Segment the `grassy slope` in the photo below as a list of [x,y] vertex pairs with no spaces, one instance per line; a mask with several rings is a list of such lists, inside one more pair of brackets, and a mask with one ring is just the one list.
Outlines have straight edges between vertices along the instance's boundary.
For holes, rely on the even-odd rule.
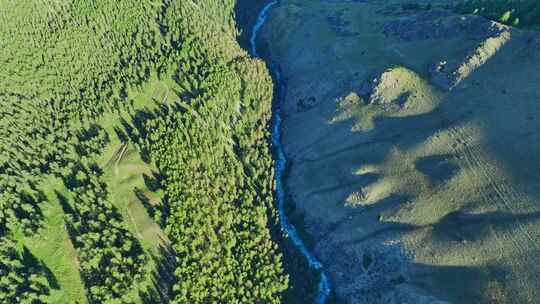
[[[160,204],[162,196],[161,191],[153,189],[149,190],[142,175],[150,177],[157,171],[153,165],[145,163],[132,145],[121,141],[116,134],[115,129],[123,130],[122,120],[130,122],[130,116],[138,110],[147,109],[152,110],[161,102],[165,103],[174,101],[178,98],[167,88],[172,84],[159,80],[153,76],[143,87],[141,91],[135,90],[129,94],[129,99],[133,100],[133,109],[119,114],[105,114],[100,125],[110,133],[111,143],[106,147],[99,162],[104,170],[104,177],[109,188],[111,200],[120,212],[130,232],[138,238],[146,251],[153,257],[161,257],[161,246],[167,246],[167,237],[156,222],[152,219],[142,201],[135,194],[135,189],[140,189],[153,205]],[[144,281],[140,284],[138,289],[132,291],[132,299],[137,303],[143,303],[139,297],[139,293],[155,287],[152,275],[148,275]],[[158,266],[156,258],[152,258],[147,266],[149,274],[156,272]]]
[[74,298],[82,304],[86,303],[84,286],[79,275],[78,267],[77,254],[65,228],[64,213],[55,191],[65,194],[63,182],[51,177],[43,186],[49,202],[43,209],[45,217],[43,228],[38,235],[31,237],[20,237],[19,239],[35,256],[39,260],[43,261],[52,274],[50,282],[57,282],[51,284],[51,295],[50,299],[51,303],[73,303]]
[[[136,197],[134,189],[139,188],[154,203],[159,203],[161,193],[148,190],[143,178],[143,174],[150,176],[155,169],[152,165],[143,162],[137,152],[129,144],[125,150],[124,145],[116,135],[114,128],[123,129],[121,122],[122,117],[129,121],[129,114],[139,109],[151,109],[158,104],[155,100],[162,102],[172,102],[177,97],[166,88],[172,86],[172,81],[159,81],[154,77],[140,90],[135,90],[129,94],[134,106],[130,112],[126,110],[121,113],[106,113],[99,124],[108,131],[111,141],[104,151],[99,163],[104,170],[104,174],[110,193],[111,200],[119,210],[130,231],[140,240],[143,246],[150,254],[160,256],[160,245],[166,245],[166,236],[150,216],[140,200]],[[52,290],[50,299],[51,303],[68,304],[78,301],[82,304],[86,302],[84,286],[79,275],[77,258],[77,254],[65,229],[64,218],[64,213],[55,192],[68,196],[61,181],[51,177],[42,186],[48,199],[48,203],[43,208],[45,218],[43,228],[36,236],[28,237],[19,234],[17,239],[23,244],[40,260],[51,270],[51,282],[57,281],[57,284],[51,284]],[[139,297],[139,291],[153,286],[152,278],[149,274],[146,281],[141,284],[141,289],[132,290],[132,299],[137,303],[142,303]],[[148,264],[149,273],[156,270],[156,263],[154,259]],[[118,157],[121,150],[123,157]]]
[[[6,47],[2,49],[3,72],[5,74],[0,87],[2,94],[18,93],[41,98],[65,94],[66,98],[78,98],[84,86],[100,77],[105,78],[104,82],[109,82],[107,78],[112,74],[119,77],[118,50],[124,47],[122,39],[125,31],[133,30],[132,22],[139,26],[145,14],[139,7],[132,6],[133,11],[116,11],[112,10],[113,5],[104,2],[98,5],[83,3],[74,4],[24,1],[0,1],[1,12],[0,19],[3,26],[2,35],[5,39]],[[17,240],[27,248],[50,269],[49,282],[52,288],[51,303],[64,303],[85,302],[84,288],[78,270],[77,254],[65,229],[64,214],[55,191],[68,195],[60,181],[46,175],[42,187],[49,201],[43,205],[44,220],[42,229],[33,237],[27,237],[17,234]],[[129,92],[135,101],[134,108],[151,107],[153,103],[150,95],[159,93],[161,89],[157,80],[153,80],[139,92]],[[110,178],[109,185],[113,201],[118,203],[118,208],[125,214],[127,209],[118,197],[133,197],[130,187],[123,184],[119,185],[114,178]],[[134,230],[133,225],[138,224],[142,227],[150,227],[151,223],[139,203],[129,201],[133,210],[134,220],[124,214],[124,218]],[[111,127],[120,124],[120,117],[115,113],[106,113],[100,125],[107,129],[112,140],[111,149],[119,143]],[[155,247],[156,239],[154,235],[142,234],[144,244],[149,248]],[[138,180],[134,184],[145,190],[144,184]],[[100,18],[104,17],[103,11],[109,14],[107,22]],[[135,165],[140,166],[141,160],[131,160]],[[140,175],[141,171],[133,171],[132,175]],[[99,25],[93,27],[92,22],[97,20]],[[76,20],[79,15],[84,16],[84,20]],[[105,35],[109,44],[102,43]],[[81,109],[86,105],[79,101]],[[100,102],[93,101],[94,106]]]
[[[450,92],[437,88],[430,78],[428,66],[444,60],[460,62],[484,41],[470,33],[461,33],[448,39],[426,39],[406,41],[382,34],[382,24],[399,16],[383,15],[380,4],[312,1],[286,1],[271,17],[266,36],[271,43],[271,53],[282,66],[289,85],[284,138],[292,163],[289,185],[294,198],[306,215],[307,228],[320,242],[315,246],[328,267],[340,295],[349,300],[358,299],[364,276],[358,262],[364,253],[387,241],[400,240],[403,247],[415,254],[408,288],[420,287],[442,299],[458,303],[533,303],[538,295],[537,267],[539,192],[536,185],[539,151],[535,102],[538,98],[536,72],[540,62],[535,47],[524,43],[523,33],[515,33],[510,42],[465,80],[460,87]],[[395,86],[411,93],[403,108],[373,104],[334,102],[352,92],[360,93],[363,82],[379,76],[386,70],[396,66],[407,68],[390,73],[392,82],[381,90],[387,93]],[[297,113],[298,101],[313,96],[318,102],[313,109]],[[413,88],[407,85],[411,76],[424,78]],[[408,285],[391,285],[383,291],[398,291]],[[390,103],[395,101],[394,94],[388,96]],[[396,13],[395,7],[386,12]]]

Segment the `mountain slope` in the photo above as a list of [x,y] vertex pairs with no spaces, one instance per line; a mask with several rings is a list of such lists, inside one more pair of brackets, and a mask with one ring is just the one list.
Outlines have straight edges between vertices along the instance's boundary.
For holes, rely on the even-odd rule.
[[271,15],[264,35],[272,60],[280,65],[287,83],[283,137],[290,164],[288,187],[298,209],[305,215],[307,229],[316,241],[315,250],[328,270],[339,297],[346,303],[535,303],[538,296],[540,210],[538,176],[540,148],[538,134],[538,101],[539,34],[512,28],[475,16],[460,16],[446,9],[452,1],[421,2],[399,1],[290,1],[284,1]]

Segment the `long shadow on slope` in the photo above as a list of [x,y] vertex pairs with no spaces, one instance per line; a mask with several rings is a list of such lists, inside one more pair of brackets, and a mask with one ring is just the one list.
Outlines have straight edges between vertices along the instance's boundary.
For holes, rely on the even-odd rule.
[[[504,268],[489,262],[485,265],[479,266],[451,265],[433,265],[418,263],[412,263],[399,242],[385,245],[381,242],[372,244],[365,243],[352,245],[348,244],[337,245],[333,258],[343,262],[338,264],[334,263],[330,265],[333,271],[339,273],[340,281],[350,294],[349,297],[359,300],[363,303],[420,303],[418,296],[405,292],[399,292],[409,287],[425,289],[437,295],[438,300],[448,301],[451,303],[509,303],[504,301],[506,287],[504,282],[507,272]],[[489,300],[485,302],[486,296]]]
[[[419,230],[426,230],[435,239],[443,242],[449,246],[474,246],[474,242],[480,241],[494,230],[512,230],[517,222],[527,222],[540,221],[540,212],[528,214],[520,214],[516,215],[503,212],[494,212],[479,214],[471,214],[464,212],[456,211],[448,214],[436,223],[428,225],[413,225],[404,223],[390,222],[381,223],[375,231],[357,239],[333,245],[337,248],[335,258],[349,259],[356,262],[349,265],[348,270],[340,270],[347,276],[362,276],[361,282],[362,288],[361,299],[370,303],[381,303],[381,298],[391,293],[387,292],[403,284],[412,284],[437,295],[439,299],[457,303],[500,303],[508,303],[507,280],[507,271],[500,265],[492,266],[488,260],[488,266],[444,266],[413,263],[405,257],[398,259],[391,257],[396,254],[396,250],[384,250],[378,253],[377,248],[384,248],[379,244],[385,244],[398,238],[403,234]],[[353,248],[361,248],[369,254],[369,265],[377,260],[380,265],[369,270],[361,270],[361,260],[354,256],[347,256],[347,251],[354,252]]]
[[540,212],[525,214],[512,214],[500,211],[475,214],[468,213],[460,211],[455,211],[449,213],[441,218],[438,222],[426,225],[415,225],[406,223],[392,222],[383,222],[377,225],[377,229],[361,237],[342,243],[344,245],[352,245],[375,239],[382,241],[396,239],[396,235],[407,233],[420,229],[428,229],[433,237],[440,241],[458,242],[467,241],[478,241],[483,239],[493,230],[497,231],[512,230],[517,222],[522,223],[540,221]]
[[[426,264],[416,263],[412,265],[412,271],[414,274],[414,279],[408,282],[423,289],[434,291],[443,300],[449,301],[451,303],[487,303],[510,303],[506,295],[504,280],[508,272],[503,267],[491,264],[484,266],[435,266]],[[451,292],[459,289],[460,293]]]
[[[487,239],[495,232],[513,233],[520,225],[540,221],[540,212],[517,214],[506,208],[495,212],[474,214],[463,211],[454,211],[440,218],[438,222],[430,225],[415,225],[406,223],[392,222],[372,223],[375,230],[356,239],[340,243],[339,249],[364,244],[368,241],[378,244],[397,239],[404,234],[426,229],[435,242],[442,242],[449,246],[465,242],[477,242]],[[370,132],[371,141],[355,144],[307,161],[322,161],[337,154],[365,149],[365,145],[378,144],[379,159],[384,159],[395,145],[404,150],[410,149],[425,142],[436,133],[470,122],[475,114],[466,108],[449,111],[440,108],[428,113],[406,117],[386,117],[375,120],[375,128]],[[428,270],[425,274],[425,282],[414,282],[416,286],[423,287],[430,292],[456,303],[480,303],[488,298],[497,303],[508,297],[506,276],[488,275],[492,271],[482,267],[463,267],[425,266]],[[439,184],[451,179],[459,170],[458,166],[446,161],[453,155],[434,155],[417,161],[414,168]],[[370,206],[371,210],[351,210],[353,218],[365,218],[369,212],[372,219],[378,213],[392,212],[404,203],[395,205],[382,202]],[[350,220],[345,219],[331,226],[324,233],[324,240]],[[494,149],[495,156],[509,164],[513,162],[511,155],[506,155]],[[438,287],[446,285],[461,292],[449,292]],[[439,285],[429,282],[430,278],[439,280]],[[493,140],[498,136],[492,134],[487,138]],[[358,163],[352,165],[357,168],[365,164]],[[497,124],[497,121],[486,121],[487,124]],[[530,181],[523,180],[524,185]],[[356,216],[357,211],[360,215]]]
[[448,214],[439,220],[437,224],[431,225],[433,236],[437,239],[447,241],[477,241],[482,239],[492,231],[490,230],[501,231],[506,230],[510,231],[515,228],[515,223],[527,223],[540,221],[540,212],[529,213],[525,214],[512,214],[500,211],[476,214],[473,214],[459,211],[455,211]]
[[348,229],[346,225],[352,222],[359,221],[365,224],[368,220],[371,224],[370,227],[377,227],[380,225],[379,220],[380,215],[383,214],[394,211],[405,204],[410,201],[410,197],[405,195],[393,194],[373,204],[352,209],[348,213],[348,218],[336,222],[327,226],[317,238],[326,239],[341,229]]
[[364,132],[363,137],[368,139],[329,152],[321,155],[314,159],[306,159],[302,161],[313,162],[322,160],[360,149],[364,149],[372,145],[386,146],[385,150],[381,152],[380,159],[384,159],[384,155],[388,155],[391,147],[395,145],[403,149],[411,148],[426,141],[430,137],[438,132],[446,129],[452,126],[456,126],[467,121],[470,117],[472,113],[469,111],[465,111],[444,115],[439,107],[434,110],[427,113],[403,117],[380,117],[375,119],[373,128],[369,131]]

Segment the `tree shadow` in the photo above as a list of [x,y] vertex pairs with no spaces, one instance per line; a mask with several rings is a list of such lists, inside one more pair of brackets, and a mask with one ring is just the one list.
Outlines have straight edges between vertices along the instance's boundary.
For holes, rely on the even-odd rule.
[[39,272],[44,274],[46,278],[51,289],[59,290],[60,286],[58,281],[56,277],[49,267],[45,264],[43,260],[37,259],[26,246],[23,246],[22,257],[23,264],[33,271]]
[[162,189],[162,187],[159,174],[158,173],[153,171],[151,176],[145,173],[142,175],[145,185],[150,192],[155,192],[161,189]]
[[159,204],[152,204],[151,199],[144,193],[145,192],[136,186],[133,191],[138,200],[139,200],[145,209],[148,215],[162,228],[165,221],[165,213],[166,209],[164,207],[163,201]]
[[54,190],[55,195],[63,210],[65,214],[73,214],[77,213],[75,211],[69,202],[68,198],[63,194],[58,191],[59,190]]
[[121,129],[117,130],[117,135],[122,136],[127,142],[128,138],[133,143],[134,143],[138,150],[141,158],[145,163],[150,164],[151,162],[151,155],[150,151],[146,145],[140,143],[145,141],[149,135],[146,127],[146,123],[169,112],[169,107],[166,105],[160,105],[156,110],[152,111],[147,108],[137,110],[134,114],[130,115],[130,123],[125,118],[121,117],[121,123],[123,130]]
[[141,203],[147,210],[149,213],[150,215],[151,213],[152,215],[154,206],[150,203],[150,199],[140,188],[136,187],[134,187],[134,193]]
[[174,296],[173,287],[176,282],[176,278],[174,274],[177,265],[174,252],[169,246],[164,245],[160,245],[159,252],[152,255],[152,259],[156,262],[156,267],[151,274],[152,278],[152,285],[145,291],[141,291],[139,294],[143,304],[165,304],[171,302]]
[[74,209],[70,203],[68,198],[57,190],[54,190],[55,195],[63,210],[65,215],[64,220],[65,227],[69,237],[75,245],[77,242],[77,232],[75,228],[72,223],[72,217],[80,217],[79,213]]
[[118,138],[121,142],[123,144],[127,143],[129,141],[129,137],[126,133],[125,131],[120,128],[116,126],[114,127],[114,131]]

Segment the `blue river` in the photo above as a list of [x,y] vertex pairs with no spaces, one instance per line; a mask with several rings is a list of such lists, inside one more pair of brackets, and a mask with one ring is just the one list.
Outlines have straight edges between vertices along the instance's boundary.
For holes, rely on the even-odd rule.
[[[311,268],[319,270],[320,274],[320,279],[317,297],[315,303],[320,304],[325,304],[331,290],[330,282],[327,275],[324,271],[322,264],[306,246],[300,237],[296,229],[289,221],[285,212],[285,200],[284,173],[287,165],[287,161],[281,141],[281,127],[282,119],[280,106],[283,100],[285,84],[281,77],[281,74],[278,68],[271,68],[274,75],[275,84],[278,88],[274,106],[272,136],[272,143],[275,150],[275,182],[276,188],[275,192],[278,208],[281,229],[288,237],[296,248],[307,260]],[[274,0],[263,7],[253,28],[250,40],[251,52],[253,56],[258,57],[256,41],[258,33],[267,20],[268,12],[279,2]]]

